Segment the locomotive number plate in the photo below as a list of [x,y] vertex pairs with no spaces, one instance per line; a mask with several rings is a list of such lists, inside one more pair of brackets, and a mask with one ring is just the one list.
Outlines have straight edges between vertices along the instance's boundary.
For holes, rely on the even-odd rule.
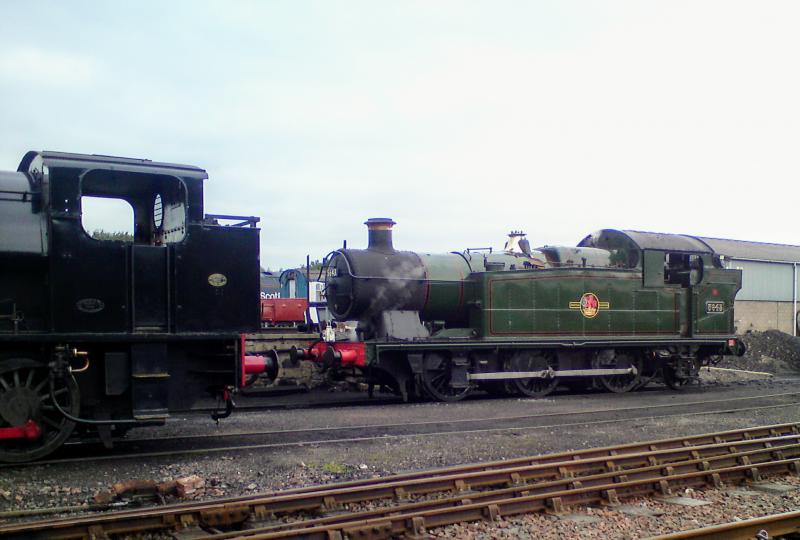
[[225,286],[227,283],[227,278],[224,274],[218,273],[214,273],[208,276],[208,283],[212,286],[217,288]]
[[706,301],[706,313],[709,314],[718,313],[722,313],[725,311],[724,306],[724,302],[720,301]]

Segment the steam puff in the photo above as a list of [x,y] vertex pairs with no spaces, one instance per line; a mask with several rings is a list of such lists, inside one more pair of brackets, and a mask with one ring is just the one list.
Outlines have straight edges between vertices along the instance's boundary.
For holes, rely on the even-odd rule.
[[419,298],[418,293],[420,285],[417,280],[425,280],[425,272],[422,266],[407,260],[401,260],[396,262],[393,267],[389,267],[393,258],[387,256],[387,265],[383,268],[382,277],[386,278],[376,285],[374,295],[370,300],[369,312],[374,313],[384,310],[402,310],[406,309],[417,310],[422,308],[421,301],[416,302],[420,305],[415,305],[415,295]]

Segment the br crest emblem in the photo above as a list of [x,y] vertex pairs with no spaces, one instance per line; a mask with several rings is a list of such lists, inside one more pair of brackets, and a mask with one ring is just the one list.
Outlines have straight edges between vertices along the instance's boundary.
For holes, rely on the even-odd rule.
[[582,295],[579,301],[569,303],[569,308],[579,310],[584,317],[588,318],[592,318],[596,317],[600,310],[606,310],[610,309],[610,302],[601,302],[596,294],[589,292]]

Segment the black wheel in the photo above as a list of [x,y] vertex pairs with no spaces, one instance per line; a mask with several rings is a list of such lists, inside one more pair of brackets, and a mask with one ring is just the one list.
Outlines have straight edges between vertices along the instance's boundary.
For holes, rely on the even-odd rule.
[[643,382],[642,375],[643,365],[642,356],[633,352],[624,351],[619,351],[614,354],[598,354],[592,361],[592,367],[595,369],[619,369],[636,368],[635,374],[617,375],[605,375],[599,377],[600,384],[609,391],[616,393],[622,393],[631,391],[639,387]]
[[421,378],[421,386],[425,393],[432,399],[437,401],[450,402],[459,401],[465,398],[470,392],[470,388],[468,383],[462,387],[461,385],[452,386],[452,360],[440,353],[427,353],[423,359],[423,372]]
[[[508,357],[504,363],[504,371],[525,372],[539,372],[558,369],[557,360],[552,353],[544,351],[528,350],[521,350],[515,352]],[[514,390],[527,397],[543,397],[553,392],[559,383],[558,378],[545,378],[511,379],[508,384]]]
[[[66,420],[53,404],[49,381],[49,370],[47,366],[29,359],[12,358],[2,361],[0,368],[0,428],[21,427],[32,421],[42,431],[38,437],[30,439],[8,439],[0,441],[0,462],[24,462],[39,459],[51,453],[61,446],[71,434],[75,426],[73,422]],[[53,395],[62,409],[75,416],[79,414],[80,403],[78,386],[73,377],[70,375],[55,382]]]

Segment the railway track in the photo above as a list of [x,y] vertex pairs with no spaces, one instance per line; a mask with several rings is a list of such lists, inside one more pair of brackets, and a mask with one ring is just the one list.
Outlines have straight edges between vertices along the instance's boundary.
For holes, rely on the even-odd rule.
[[[256,539],[301,538],[383,538],[403,534],[412,538],[424,535],[427,529],[460,522],[548,510],[557,513],[573,505],[612,504],[634,497],[671,493],[673,489],[757,480],[764,474],[800,472],[800,422],[576,451],[461,466],[249,496],[55,520],[31,522],[0,527],[1,538],[98,538],[135,532],[171,530],[220,540],[241,537]],[[380,507],[365,511],[366,502]]]
[[570,416],[578,414],[594,415],[606,413],[687,407],[704,406],[728,403],[783,398],[800,397],[800,391],[792,391],[748,396],[742,396],[714,399],[704,399],[672,403],[658,404],[627,407],[612,407],[592,409],[578,409],[562,412],[540,413],[517,415],[508,415],[488,417],[461,418],[376,424],[364,424],[316,427],[281,430],[237,431],[214,435],[203,434],[199,435],[178,435],[166,437],[152,437],[130,438],[119,442],[123,443],[150,441],[188,440],[215,437],[255,435],[269,435],[304,432],[321,432],[350,429],[357,430],[380,429],[404,427],[432,426],[445,424],[450,425],[460,425],[484,422],[491,423]]
[[[295,446],[353,443],[416,437],[438,437],[459,434],[484,434],[619,423],[657,418],[686,417],[716,414],[732,414],[800,405],[800,392],[785,392],[773,394],[677,403],[538,414],[383,424],[371,424],[279,430],[265,430],[195,435],[182,435],[171,437],[121,440],[113,450],[91,456],[94,461],[105,461],[242,451],[262,450]],[[60,453],[62,457],[33,463],[0,465],[0,469],[85,462],[88,444],[79,443],[66,446]],[[593,420],[575,420],[576,415]]]
[[800,533],[800,511],[796,511],[755,518],[669,534],[652,537],[647,540],[747,540],[776,538]]
[[[346,391],[332,398],[329,392],[322,392],[320,388],[308,389],[304,387],[281,386],[266,388],[246,388],[241,392],[237,401],[236,411],[272,411],[306,409],[322,409],[336,407],[369,407],[381,405],[406,405],[398,395],[378,394],[370,398],[360,391]],[[508,398],[491,395],[478,390],[466,398],[463,402],[503,400]],[[604,392],[581,390],[566,390],[547,397],[561,398],[568,396],[604,394]],[[204,414],[220,408],[219,404],[210,402],[185,411],[175,411],[182,413],[199,413]],[[797,385],[799,377],[783,377],[773,376],[769,383],[776,386],[790,386]],[[674,394],[674,390],[663,387],[651,387],[635,391],[640,395],[669,393]],[[761,372],[749,372],[741,370],[711,367],[703,370],[761,374]],[[700,392],[713,387],[713,383],[709,385],[692,386],[685,390],[693,393]],[[302,396],[297,399],[291,399],[291,396]]]

